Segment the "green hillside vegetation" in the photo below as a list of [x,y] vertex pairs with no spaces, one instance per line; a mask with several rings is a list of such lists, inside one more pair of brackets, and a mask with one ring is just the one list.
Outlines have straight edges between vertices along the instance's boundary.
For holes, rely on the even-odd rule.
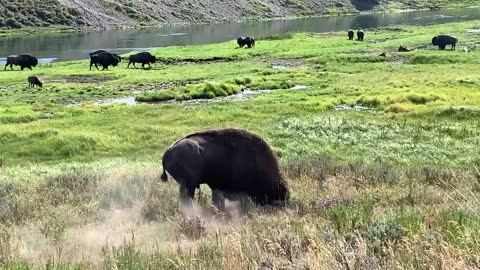
[[48,28],[67,27],[71,28],[86,27],[94,27],[103,28],[156,26],[160,24],[181,23],[203,23],[260,20],[287,17],[296,17],[353,14],[363,11],[380,11],[384,12],[415,9],[462,8],[480,5],[479,0],[404,0],[400,1],[388,0],[375,1],[365,0],[358,1],[338,0],[304,0],[300,1],[294,0],[283,1],[277,0],[267,2],[258,0],[214,1],[209,4],[196,0],[175,1],[161,0],[151,0],[147,1],[133,0],[104,1],[98,0],[85,0],[81,1],[67,0],[44,0],[40,1],[24,0],[13,1],[0,0],[0,29],[26,29],[30,31],[39,28],[43,31],[52,31]]
[[0,28],[14,28],[35,27],[46,27],[58,25],[79,26],[85,25],[85,23],[81,17],[80,13],[77,9],[68,7],[60,4],[57,0],[44,0],[40,1],[22,0],[15,1],[5,0],[0,0]]

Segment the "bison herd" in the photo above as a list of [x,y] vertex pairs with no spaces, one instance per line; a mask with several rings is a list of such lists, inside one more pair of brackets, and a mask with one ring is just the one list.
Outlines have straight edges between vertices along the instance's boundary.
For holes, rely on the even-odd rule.
[[[364,40],[364,36],[365,34],[363,30],[359,29],[357,32],[357,39],[358,41],[362,41]],[[349,30],[348,33],[348,38],[349,40],[353,40],[355,34],[353,30]]]
[[[102,66],[102,70],[108,70],[108,66],[116,67],[122,61],[122,57],[114,53],[109,52],[105,50],[96,50],[96,51],[89,53],[90,59],[90,71],[94,65],[96,69],[99,70],[98,66]],[[13,70],[13,66],[20,66],[21,70],[28,69],[32,70],[32,67],[36,67],[38,63],[38,59],[36,57],[29,54],[23,54],[19,55],[12,55],[7,57],[4,71],[9,65],[11,70]],[[155,64],[158,60],[155,56],[148,52],[142,52],[128,56],[128,69],[132,65],[136,68],[136,64],[141,64],[144,70],[146,65],[151,69],[151,64]],[[455,50],[456,44],[458,43],[458,39],[452,36],[446,35],[440,35],[433,37],[431,45],[438,46],[440,50],[444,50],[447,45],[451,45],[452,50]],[[244,37],[242,36],[237,39],[238,48],[246,47],[251,48],[255,47],[256,42],[254,37],[250,36]],[[360,29],[356,32],[358,42],[359,41],[363,41],[366,33]],[[355,34],[354,30],[348,30],[348,39],[353,41]]]
[[[447,45],[451,45],[452,50],[455,50],[458,39],[455,37],[447,35],[439,35],[434,37],[433,36],[432,42],[431,42],[433,46],[438,46],[440,50],[445,50]],[[359,41],[363,41],[364,39],[365,33],[363,30],[359,29],[357,32],[357,40]],[[355,33],[353,30],[349,30],[347,34],[349,40],[353,40],[355,35]],[[399,52],[411,51],[402,46],[400,46]]]

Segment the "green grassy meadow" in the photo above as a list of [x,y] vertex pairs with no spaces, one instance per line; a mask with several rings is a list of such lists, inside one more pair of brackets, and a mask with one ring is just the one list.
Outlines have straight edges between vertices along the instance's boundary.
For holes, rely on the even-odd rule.
[[[150,69],[127,69],[125,60],[108,71],[89,70],[88,60],[41,64],[32,71],[0,71],[0,266],[7,269],[410,269],[480,269],[480,53],[480,36],[467,33],[469,29],[479,29],[480,21],[418,27],[402,26],[367,30],[365,42],[349,41],[345,33],[300,33],[259,39],[254,49],[236,49],[236,42],[197,46],[160,48],[151,52],[161,60]],[[177,204],[177,183],[159,183],[162,153],[176,140],[194,131],[224,127],[244,128],[263,136],[276,151],[292,190],[291,201],[285,209],[252,208],[248,216],[239,215],[233,203],[228,213],[214,213],[209,206],[210,196],[208,187],[202,187],[194,209],[180,209]],[[451,34],[459,38],[456,51],[440,51],[429,44],[436,34]],[[28,89],[26,78],[36,74],[44,84],[43,88]],[[133,104],[110,103],[119,98],[128,98]],[[397,53],[400,44],[416,50]]]

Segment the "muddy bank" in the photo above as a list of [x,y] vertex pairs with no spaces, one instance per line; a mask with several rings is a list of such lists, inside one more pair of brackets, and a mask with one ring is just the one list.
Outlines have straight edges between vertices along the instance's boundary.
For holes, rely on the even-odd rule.
[[[137,101],[134,96],[121,97],[117,98],[113,98],[98,100],[87,102],[71,103],[65,105],[71,107],[81,106],[87,104],[102,105],[125,104],[130,106],[134,106],[142,104],[154,105],[175,104],[199,104],[221,102],[227,101],[231,101],[235,102],[247,100],[261,95],[270,93],[276,90],[256,90],[246,89],[239,93],[224,97],[218,97],[210,99],[199,99],[185,100],[181,101],[171,100],[151,102],[143,102]],[[287,90],[305,90],[309,88],[308,86],[304,85],[297,85]]]

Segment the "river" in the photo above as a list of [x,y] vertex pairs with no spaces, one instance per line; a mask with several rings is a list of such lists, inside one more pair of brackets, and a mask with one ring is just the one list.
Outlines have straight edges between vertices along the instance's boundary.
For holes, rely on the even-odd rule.
[[98,49],[107,49],[117,53],[123,53],[134,50],[144,50],[175,45],[192,45],[225,42],[234,39],[242,35],[251,35],[260,39],[265,36],[290,32],[321,32],[342,31],[350,29],[384,27],[392,25],[427,25],[480,19],[480,8],[472,8],[468,9],[454,9],[446,10],[364,14],[347,16],[323,17],[279,20],[255,22],[195,25],[183,26],[176,26],[131,30],[113,30],[67,33],[50,33],[0,38],[0,64],[8,55],[24,53],[30,53],[40,58],[40,62],[49,62],[57,60],[67,60],[88,59],[88,52]]

